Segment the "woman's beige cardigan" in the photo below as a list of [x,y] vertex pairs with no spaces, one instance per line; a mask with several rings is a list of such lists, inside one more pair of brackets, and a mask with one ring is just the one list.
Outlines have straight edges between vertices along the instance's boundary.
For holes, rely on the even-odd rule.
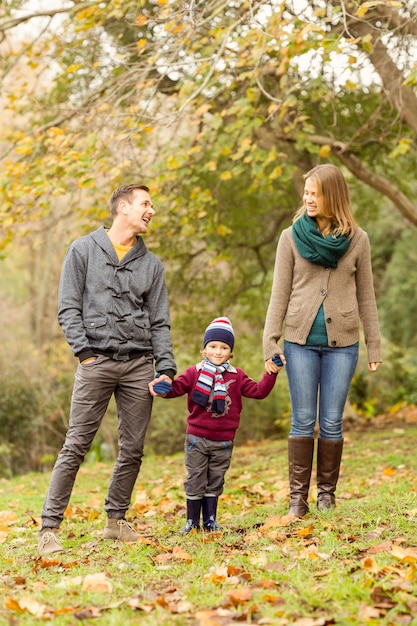
[[382,362],[381,344],[377,309],[373,283],[370,246],[367,233],[357,226],[348,250],[338,262],[338,268],[332,269],[311,263],[298,253],[290,227],[283,231],[278,242],[272,290],[264,328],[263,345],[265,360],[283,351],[278,342],[283,334],[285,340],[304,345],[320,306],[323,304],[329,346],[334,348],[349,346],[359,341],[359,322],[362,324],[368,355],[368,362]]

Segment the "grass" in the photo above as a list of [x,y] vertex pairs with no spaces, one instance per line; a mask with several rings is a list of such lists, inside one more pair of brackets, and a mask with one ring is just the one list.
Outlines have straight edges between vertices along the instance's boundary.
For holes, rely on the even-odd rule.
[[417,425],[401,422],[346,435],[336,510],[318,514],[315,505],[315,485],[312,479],[310,514],[300,521],[287,516],[288,498],[286,441],[271,441],[236,447],[219,506],[219,521],[225,529],[222,535],[199,533],[184,537],[177,534],[185,522],[183,483],[184,473],[182,454],[169,457],[145,457],[128,516],[141,535],[139,543],[126,545],[102,540],[104,498],[113,465],[94,462],[81,467],[67,514],[61,529],[61,539],[67,551],[42,559],[36,552],[39,515],[50,475],[32,474],[0,482],[0,624],[23,626],[49,621],[58,625],[99,624],[103,626],[162,625],[230,626],[236,623],[312,626],[332,625],[416,625],[417,601],[417,456],[415,450]]

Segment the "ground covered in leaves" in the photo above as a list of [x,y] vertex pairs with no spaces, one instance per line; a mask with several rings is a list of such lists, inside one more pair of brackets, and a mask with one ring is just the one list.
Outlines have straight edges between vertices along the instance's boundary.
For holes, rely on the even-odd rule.
[[286,441],[278,440],[237,447],[227,476],[225,492],[219,503],[219,522],[225,527],[222,534],[195,533],[185,537],[178,535],[185,522],[183,456],[145,457],[128,518],[141,534],[138,542],[130,545],[102,541],[103,504],[112,464],[86,464],[81,468],[61,532],[65,552],[41,559],[36,550],[41,507],[50,475],[29,475],[0,482],[0,624],[14,626],[38,624],[48,621],[58,625],[95,624],[99,626],[162,625],[231,626],[238,623],[309,626],[368,624],[404,625],[417,624],[417,517],[417,424],[400,418],[387,421],[381,420],[372,428],[346,434],[336,510],[320,514],[316,511],[314,474],[310,493],[311,513],[300,521],[287,515],[288,499]]

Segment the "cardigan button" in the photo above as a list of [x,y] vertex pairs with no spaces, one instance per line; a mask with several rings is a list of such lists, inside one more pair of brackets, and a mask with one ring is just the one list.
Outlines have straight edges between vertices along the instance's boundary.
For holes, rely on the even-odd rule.
[[326,317],[326,322],[329,323],[331,323],[332,319],[333,318],[329,317],[327,319]]
[[321,297],[322,296],[325,296],[327,292],[325,291],[327,290],[322,289],[320,292]]
[[334,340],[332,341],[331,342],[331,346],[335,347],[337,344],[338,343]]

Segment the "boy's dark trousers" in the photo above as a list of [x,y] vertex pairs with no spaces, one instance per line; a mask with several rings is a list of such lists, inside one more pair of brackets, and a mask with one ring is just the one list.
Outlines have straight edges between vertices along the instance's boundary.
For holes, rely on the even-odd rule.
[[203,528],[210,531],[222,529],[216,522],[218,498],[223,491],[225,474],[230,465],[234,441],[216,441],[187,434],[185,441],[185,463],[187,471],[187,476],[184,483],[187,499],[187,525],[183,532],[186,532],[187,526],[191,528],[199,528],[201,509],[203,514]]

